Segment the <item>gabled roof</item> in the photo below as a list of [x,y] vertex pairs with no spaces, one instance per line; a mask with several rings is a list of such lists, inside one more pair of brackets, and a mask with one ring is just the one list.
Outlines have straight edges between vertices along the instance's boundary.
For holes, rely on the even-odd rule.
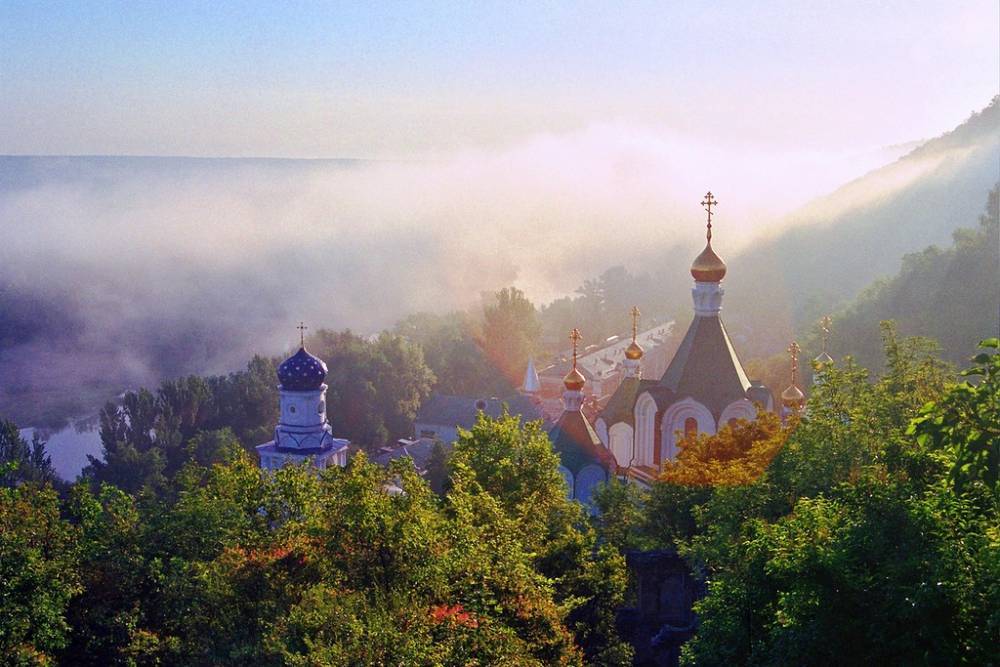
[[[414,466],[417,470],[425,470],[430,460],[436,443],[429,440],[418,440],[418,441],[402,446],[387,452],[384,452],[375,457],[374,461],[380,465],[386,466],[393,460],[404,457],[408,457],[412,459]],[[452,446],[449,444],[442,443],[446,452],[451,450]]]
[[456,426],[468,429],[472,428],[480,411],[491,417],[501,416],[505,404],[511,415],[520,416],[524,422],[543,419],[541,408],[529,398],[521,395],[501,399],[497,398],[483,399],[479,398],[438,394],[433,394],[423,403],[414,420],[416,424],[427,424],[451,428]]
[[745,396],[750,383],[721,319],[716,315],[695,317],[669,366],[661,379],[660,384],[672,390],[678,398],[691,397],[706,406],[717,419],[728,404]]
[[609,427],[614,424],[624,422],[634,426],[634,408],[636,400],[643,391],[658,385],[658,380],[647,380],[636,378],[625,378],[621,383],[599,415]]
[[547,432],[554,451],[559,454],[561,463],[575,475],[585,466],[592,463],[607,469],[612,465],[611,455],[603,446],[598,436],[581,411],[577,410],[564,411],[558,422]]

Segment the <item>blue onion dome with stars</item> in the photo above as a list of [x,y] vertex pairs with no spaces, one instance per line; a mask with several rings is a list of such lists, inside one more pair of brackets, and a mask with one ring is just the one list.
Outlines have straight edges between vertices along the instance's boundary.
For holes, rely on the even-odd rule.
[[286,390],[299,391],[317,390],[322,386],[328,371],[327,365],[320,359],[306,351],[303,346],[296,353],[281,363],[277,370],[277,375],[282,388]]

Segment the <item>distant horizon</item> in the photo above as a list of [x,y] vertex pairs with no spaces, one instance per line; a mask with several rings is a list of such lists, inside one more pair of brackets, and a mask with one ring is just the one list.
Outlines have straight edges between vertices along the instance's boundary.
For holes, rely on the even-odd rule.
[[[342,155],[308,155],[298,156],[271,154],[226,155],[181,153],[52,153],[0,152],[0,157],[92,158],[185,159],[208,160],[264,160],[287,161],[338,161],[402,163],[436,162],[449,159],[451,155],[437,155],[393,157]],[[903,149],[912,150],[950,131],[987,107],[1000,93],[998,92],[980,107],[971,111],[963,117],[925,136],[901,141],[870,146],[875,150],[894,150]]]
[[820,4],[781,0],[749,6],[732,1],[703,6],[637,2],[615,8],[561,1],[541,5],[400,3],[389,6],[334,4],[319,6],[221,1],[212,5],[182,0],[171,4],[83,3],[69,5],[1,4],[0,9],[0,153],[26,155],[103,155],[395,159],[449,155],[469,151],[495,152],[535,137],[581,133],[596,125],[614,125],[645,134],[674,133],[701,145],[754,147],[815,152],[870,149],[937,135],[989,101],[1000,79],[1000,6],[990,0]]

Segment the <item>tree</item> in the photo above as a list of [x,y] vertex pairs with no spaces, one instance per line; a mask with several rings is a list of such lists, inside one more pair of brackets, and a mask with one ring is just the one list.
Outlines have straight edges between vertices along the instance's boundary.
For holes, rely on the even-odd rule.
[[559,460],[539,422],[520,423],[520,419],[505,413],[496,419],[481,414],[470,431],[460,430],[450,461],[453,480],[465,476],[471,479],[465,486],[484,496],[483,502],[496,502],[511,523],[524,549],[533,554],[534,568],[555,582],[555,601],[567,606],[569,621],[587,658],[597,664],[629,664],[632,650],[616,635],[611,617],[625,594],[624,562],[616,550],[597,549],[596,536],[586,519],[582,506],[568,499],[564,482],[558,470]]
[[480,328],[468,313],[454,312],[444,315],[421,313],[412,315],[399,322],[394,329],[396,333],[420,345],[426,363],[436,378],[433,390],[443,394],[467,396],[507,396],[514,390],[514,383],[495,370],[482,348]]
[[412,421],[421,403],[429,394],[434,381],[433,373],[424,363],[421,348],[395,334],[383,333],[373,342],[347,331],[337,332],[321,330],[308,341],[315,353],[326,361],[329,371],[326,382],[328,386],[328,410],[335,432],[370,450],[388,441],[412,434]]
[[784,445],[788,432],[774,413],[761,410],[754,421],[740,420],[735,425],[725,425],[714,435],[699,434],[686,436],[679,441],[679,450],[676,460],[667,463],[660,477],[666,482],[684,486],[711,486],[746,485],[759,478]]
[[19,428],[14,422],[3,419],[0,423],[0,486],[11,487],[27,482],[57,484],[59,479],[45,450],[45,444],[35,432],[30,444],[21,437]]
[[1000,353],[1000,339],[992,338],[983,341],[979,346],[984,350],[973,359],[975,366],[963,372],[964,376],[978,378],[979,384],[965,382],[952,387],[940,401],[928,403],[910,425],[908,434],[915,435],[920,445],[946,451],[952,460],[950,476],[956,492],[961,493],[975,485],[984,485],[1000,501]]
[[[682,553],[708,576],[708,595],[695,605],[701,621],[697,636],[683,648],[685,664],[838,664],[871,661],[881,664],[988,664],[1000,618],[995,615],[1000,591],[994,584],[1000,559],[1000,509],[987,485],[976,481],[960,496],[947,483],[957,457],[953,445],[978,434],[974,415],[978,408],[968,404],[946,416],[948,408],[920,407],[928,400],[945,404],[949,397],[965,396],[965,388],[949,387],[947,369],[934,359],[925,341],[896,338],[892,329],[885,329],[886,373],[874,382],[849,360],[825,373],[823,384],[815,387],[806,412],[762,477],[748,484],[713,488],[710,497],[693,511],[697,526],[694,535],[681,543]],[[988,425],[993,387],[974,399],[982,402]],[[919,429],[940,427],[948,436],[918,438]]]
[[428,462],[425,476],[432,491],[439,495],[444,495],[449,486],[448,475],[448,454],[442,442],[435,440]]
[[483,348],[492,366],[513,386],[518,386],[523,376],[529,356],[537,350],[541,331],[534,305],[527,299],[522,291],[514,287],[508,287],[497,291],[484,305]]
[[77,570],[76,531],[59,516],[58,496],[51,487],[27,483],[14,488],[0,487],[0,653],[7,665],[50,665],[54,655],[66,645],[69,628],[66,619],[66,609],[70,599],[79,591],[79,576]]

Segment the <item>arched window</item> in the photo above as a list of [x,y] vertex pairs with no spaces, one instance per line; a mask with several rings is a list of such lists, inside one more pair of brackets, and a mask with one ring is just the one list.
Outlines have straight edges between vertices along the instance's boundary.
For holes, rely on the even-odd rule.
[[653,465],[654,429],[656,407],[655,403],[648,394],[641,397],[637,403],[636,410],[636,422],[635,465]]
[[607,476],[604,470],[598,466],[592,464],[586,466],[577,473],[576,480],[575,499],[586,505],[590,505],[592,498],[594,492],[598,486],[606,481]]
[[639,462],[634,460],[635,454],[633,451],[633,430],[627,423],[619,423],[612,426],[609,437],[610,441],[609,448],[614,456],[618,465],[622,467],[626,467]]
[[687,417],[684,422],[684,435],[686,438],[696,436],[698,432],[698,423],[696,418],[692,417]]

